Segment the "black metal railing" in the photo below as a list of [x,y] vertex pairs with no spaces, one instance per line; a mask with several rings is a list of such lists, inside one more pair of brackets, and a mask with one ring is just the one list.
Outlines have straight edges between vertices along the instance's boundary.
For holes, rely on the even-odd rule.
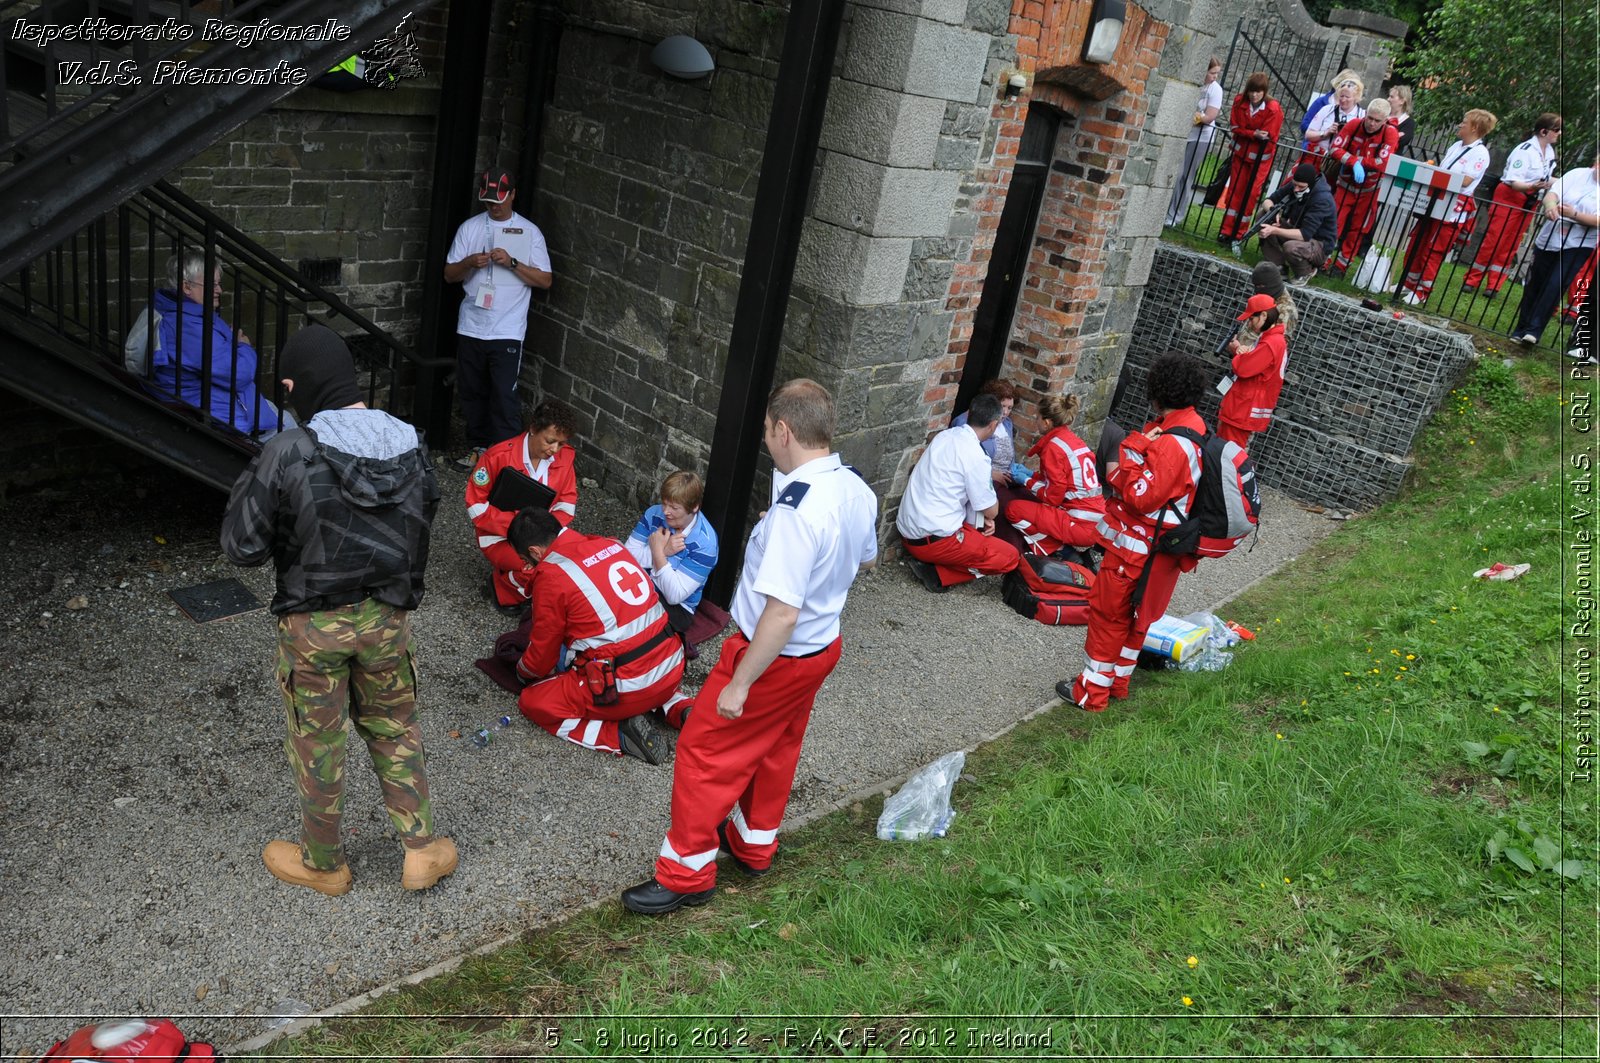
[[[423,359],[327,290],[309,282],[267,250],[163,181],[101,216],[38,259],[0,281],[0,329],[8,317],[56,337],[59,352],[120,380],[128,391],[179,409],[196,411],[214,431],[248,442],[282,428],[277,362],[286,338],[308,323],[323,323],[343,335],[356,358],[367,402],[407,417],[415,367],[444,363]],[[203,273],[189,285],[170,268],[187,254],[203,258]]]
[[1313,97],[1327,90],[1334,75],[1343,69],[1348,59],[1349,45],[1303,37],[1285,25],[1257,24],[1248,29],[1240,18],[1225,58],[1220,82],[1224,87],[1226,101],[1240,92],[1247,78],[1256,71],[1266,72],[1270,81],[1270,94],[1281,102],[1286,114],[1303,115]]
[[[1355,294],[1384,299],[1400,310],[1412,308],[1508,337],[1513,336],[1535,252],[1533,241],[1542,223],[1536,204],[1484,190],[1490,182],[1480,182],[1469,218],[1458,224],[1426,225],[1428,218],[1454,221],[1449,209],[1458,196],[1435,192],[1425,185],[1386,176],[1380,184],[1370,216],[1361,211],[1348,212],[1318,283],[1349,286]],[[1232,252],[1232,241],[1220,238],[1229,191],[1222,186],[1229,178],[1232,138],[1220,120],[1217,134],[1204,152],[1195,152],[1188,173],[1179,173],[1169,216],[1178,218],[1173,230],[1201,240],[1217,240],[1221,248]],[[1565,350],[1594,266],[1593,259],[1563,294],[1538,342],[1541,347]],[[1264,198],[1280,187],[1303,153],[1299,140],[1281,136],[1267,165],[1268,175],[1255,201],[1246,205],[1245,216],[1253,215]],[[1413,142],[1413,157],[1439,159],[1442,149]],[[1237,252],[1246,262],[1259,259],[1259,244],[1254,238]]]

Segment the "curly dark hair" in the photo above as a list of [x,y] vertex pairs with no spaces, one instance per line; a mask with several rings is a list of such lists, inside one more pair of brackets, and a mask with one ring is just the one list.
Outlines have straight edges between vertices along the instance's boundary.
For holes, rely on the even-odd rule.
[[1190,354],[1178,351],[1169,351],[1158,356],[1150,367],[1147,384],[1147,392],[1150,403],[1161,410],[1170,411],[1194,406],[1201,400],[1208,385],[1205,368],[1199,360]]
[[528,431],[538,432],[546,428],[553,427],[566,435],[569,439],[577,434],[577,416],[571,407],[556,399],[546,399],[533,408],[528,417]]

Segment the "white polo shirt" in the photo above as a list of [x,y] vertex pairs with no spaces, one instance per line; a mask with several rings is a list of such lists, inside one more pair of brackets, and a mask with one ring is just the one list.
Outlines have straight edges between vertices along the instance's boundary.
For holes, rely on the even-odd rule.
[[798,657],[827,648],[840,634],[839,618],[849,589],[861,566],[877,557],[876,519],[877,499],[864,480],[835,453],[806,463],[785,476],[774,472],[771,505],[752,531],[745,550],[744,565],[732,600],[731,615],[745,637],[751,639],[769,596],[801,610],[795,628],[781,654]]
[[[1575,207],[1578,212],[1589,214],[1600,212],[1600,184],[1591,165],[1568,170],[1549,189],[1557,198],[1559,203]],[[1534,242],[1536,248],[1547,251],[1597,246],[1597,228],[1584,225],[1567,216],[1552,222],[1540,212],[1542,221]]]
[[1508,156],[1501,177],[1501,181],[1512,181],[1537,183],[1551,176],[1556,158],[1555,149],[1549,146],[1541,147],[1536,138],[1531,138],[1512,150]]
[[[524,340],[531,290],[510,268],[491,263],[487,267],[470,271],[463,283],[465,294],[458,313],[457,334],[480,339]],[[450,263],[459,262],[471,255],[502,247],[519,262],[548,273],[551,267],[545,240],[540,230],[528,219],[515,212],[505,222],[496,222],[485,212],[466,220],[458,229],[446,259]],[[479,291],[490,285],[494,292],[492,306],[487,308],[477,306]]]
[[976,514],[996,504],[997,498],[991,476],[991,465],[974,430],[964,424],[944,430],[934,437],[913,470],[901,501],[896,525],[903,538],[912,539],[952,535],[966,522],[976,523]]

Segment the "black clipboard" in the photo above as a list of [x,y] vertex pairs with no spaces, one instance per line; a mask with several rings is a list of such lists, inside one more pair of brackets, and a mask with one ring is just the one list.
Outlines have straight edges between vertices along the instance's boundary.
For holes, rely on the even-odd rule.
[[534,508],[546,512],[556,500],[556,494],[550,487],[533,479],[522,471],[512,466],[507,466],[499,472],[489,495],[488,504],[493,508],[515,513],[525,508]]

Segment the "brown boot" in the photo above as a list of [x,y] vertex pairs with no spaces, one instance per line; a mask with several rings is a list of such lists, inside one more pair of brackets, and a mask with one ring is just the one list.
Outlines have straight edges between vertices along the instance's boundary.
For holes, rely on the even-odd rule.
[[309,868],[302,862],[300,845],[289,841],[273,840],[263,849],[262,858],[267,868],[273,876],[286,883],[309,888],[329,896],[338,896],[350,892],[353,884],[352,875],[346,863],[331,871],[325,871]]
[[402,886],[408,890],[423,890],[435,885],[440,879],[452,873],[458,865],[458,853],[454,844],[448,837],[437,837],[425,847],[405,850]]

